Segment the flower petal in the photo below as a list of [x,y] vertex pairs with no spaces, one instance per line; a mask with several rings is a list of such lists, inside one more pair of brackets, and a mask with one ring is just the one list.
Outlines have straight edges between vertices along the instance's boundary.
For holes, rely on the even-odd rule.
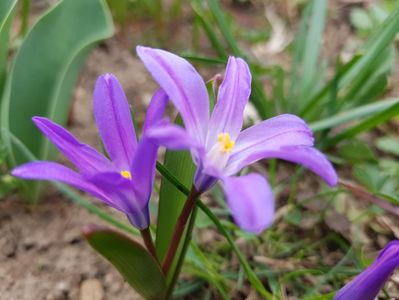
[[264,121],[258,124],[246,129],[240,133],[234,147],[228,163],[227,172],[229,174],[234,174],[247,165],[263,158],[264,151],[277,150],[283,146],[294,145],[300,145],[313,146],[313,134],[304,121],[298,117],[289,114],[285,114]]
[[247,165],[257,160],[264,158],[276,158],[281,159],[300,164],[307,168],[321,177],[328,185],[333,186],[337,185],[338,177],[335,170],[331,164],[325,156],[319,151],[316,148],[308,146],[284,146],[279,149],[275,150],[270,150],[266,149],[262,152],[255,152],[253,157],[243,157],[241,161],[241,165]]
[[150,199],[151,194],[155,175],[155,167],[156,163],[158,146],[152,142],[144,135],[139,142],[137,150],[130,169],[133,182],[137,197],[137,199],[140,203],[141,207],[147,206]]
[[334,298],[334,300],[371,300],[375,299],[387,280],[395,269],[399,266],[399,240],[388,243],[384,249],[373,263],[356,277],[342,288],[338,292]]
[[90,174],[112,170],[112,166],[108,159],[107,159],[96,150],[88,145],[80,143],[74,136],[62,127],[46,118],[42,117],[33,117],[32,119],[35,124],[62,153],[84,174]]
[[168,97],[166,93],[162,89],[158,89],[153,96],[148,107],[143,127],[143,132],[155,125],[162,120],[165,109],[168,103]]
[[190,136],[186,131],[186,130],[176,125],[172,124],[166,120],[161,121],[163,122],[159,122],[157,126],[154,126],[146,131],[146,137],[154,143],[172,150],[191,150],[196,153],[198,150],[203,148],[202,145],[199,145],[197,140]]
[[[101,186],[105,193],[117,203],[120,208],[119,210],[125,213],[132,225],[140,229],[148,228],[150,222],[148,205],[149,195],[145,198],[138,194],[136,189],[140,184],[139,180],[140,180],[141,176],[133,177],[132,180],[123,178],[120,173],[111,172],[109,173],[100,173],[90,178],[89,181],[97,186]],[[139,144],[138,149],[141,148]]]
[[246,231],[258,234],[271,225],[274,217],[274,199],[272,190],[265,178],[258,174],[251,173],[247,175],[238,177],[227,177],[223,178],[224,188],[227,203],[232,213],[234,219],[240,228]]
[[204,81],[191,64],[184,59],[176,55],[166,51],[158,49],[154,49],[146,47],[137,46],[137,54],[143,62],[145,66],[164,91],[165,91],[180,113],[184,122],[186,128],[190,135],[197,139],[201,144],[205,144],[205,139],[207,127],[209,119],[209,101],[206,87]]
[[244,108],[248,101],[251,91],[251,76],[249,68],[245,61],[240,58],[230,57],[227,64],[225,76],[223,82],[219,88],[217,100],[215,107],[210,120],[207,139],[207,146],[208,148],[215,144],[217,140],[217,135],[221,133],[229,133],[230,137],[234,140],[236,139],[243,125],[243,116]]
[[42,161],[36,161],[21,165],[12,170],[11,174],[16,177],[25,179],[38,180],[50,180],[59,181],[72,186],[78,189],[86,192],[92,195],[101,200],[107,204],[117,209],[120,209],[118,205],[117,205],[100,189],[93,184],[87,181],[82,175],[77,173],[70,169],[60,164],[52,162]]
[[105,74],[98,78],[94,89],[93,96],[94,116],[105,148],[118,169],[123,170],[128,170],[130,164],[133,159],[137,144],[137,139],[135,133],[128,102],[122,87],[116,77],[111,74]]

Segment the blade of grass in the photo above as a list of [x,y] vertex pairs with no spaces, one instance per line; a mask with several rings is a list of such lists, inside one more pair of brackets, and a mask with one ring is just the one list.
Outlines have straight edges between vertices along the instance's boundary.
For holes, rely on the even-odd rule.
[[9,48],[9,39],[11,26],[13,21],[17,5],[17,0],[4,0],[0,2],[0,103],[1,101],[1,95],[3,91],[3,88],[7,73],[7,59]]
[[226,22],[224,14],[221,8],[218,0],[208,0],[207,2],[210,10],[222,34],[222,35],[227,43],[231,49],[234,55],[238,56],[245,57],[245,55],[240,49],[234,37],[234,36]]
[[395,105],[399,103],[399,98],[389,99],[361,106],[340,114],[327,118],[314,122],[310,123],[309,126],[314,132],[332,128],[346,123],[368,117],[373,115],[390,109]]
[[381,112],[368,119],[363,121],[355,126],[349,128],[338,134],[333,137],[326,140],[325,146],[331,146],[336,144],[343,140],[352,138],[361,133],[377,126],[382,123],[383,123],[399,114],[399,103],[395,103],[395,104],[387,108]]
[[306,105],[305,99],[305,95],[311,95],[314,88],[314,80],[318,73],[317,64],[320,52],[325,24],[328,0],[311,0],[309,4],[308,12],[302,21],[301,29],[307,33],[300,32],[299,37],[296,43],[296,50],[294,56],[299,60],[299,65],[294,68],[295,72],[300,72],[296,74],[295,79],[292,83],[297,88],[300,101],[297,100],[297,96],[291,99],[292,104],[297,103],[300,109]]
[[[340,78],[338,85],[338,90],[341,90],[350,85],[356,77],[362,77],[364,73],[368,73],[371,69],[375,60],[384,53],[384,51],[394,39],[399,29],[399,7],[390,14],[390,16],[383,22],[364,46],[360,52],[362,55]],[[319,103],[324,98],[320,97],[316,97],[311,100],[305,102],[309,104],[299,113],[303,117],[307,116],[310,112],[317,108]]]
[[[237,43],[231,30],[226,22],[224,13],[220,6],[218,1],[212,0],[207,1],[210,10],[215,20],[217,26],[232,52],[236,56],[238,56],[248,60],[247,55],[242,51]],[[250,67],[252,75],[252,91],[250,99],[254,104],[258,112],[262,119],[270,117],[273,113],[271,106],[267,100],[266,94],[264,93],[262,84],[253,71],[250,63]],[[199,1],[195,0],[192,4],[193,9],[199,17],[209,40],[222,59],[227,59],[227,52],[214,32],[215,31],[211,24],[212,24],[212,19],[205,17],[207,15]]]
[[227,53],[224,46],[223,45],[212,27],[209,18],[207,18],[205,13],[202,7],[202,2],[197,0],[193,0],[192,2],[191,0],[191,6],[198,19],[202,26],[211,44],[215,50],[221,58],[225,58],[227,57]]

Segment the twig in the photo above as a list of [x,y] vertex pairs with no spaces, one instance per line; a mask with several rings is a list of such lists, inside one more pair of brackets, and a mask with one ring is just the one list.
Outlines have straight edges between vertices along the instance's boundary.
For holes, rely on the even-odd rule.
[[383,200],[377,197],[363,188],[355,184],[345,180],[341,179],[339,179],[339,183],[350,191],[352,194],[357,196],[362,199],[365,199],[370,202],[395,215],[399,216],[399,207],[397,206],[392,205],[386,201]]

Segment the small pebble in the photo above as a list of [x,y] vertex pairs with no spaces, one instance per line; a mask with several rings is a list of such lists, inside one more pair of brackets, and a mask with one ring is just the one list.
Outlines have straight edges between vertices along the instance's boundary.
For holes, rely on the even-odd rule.
[[80,300],[102,300],[104,297],[104,293],[103,288],[99,280],[95,279],[87,279],[82,282],[82,283],[80,287]]

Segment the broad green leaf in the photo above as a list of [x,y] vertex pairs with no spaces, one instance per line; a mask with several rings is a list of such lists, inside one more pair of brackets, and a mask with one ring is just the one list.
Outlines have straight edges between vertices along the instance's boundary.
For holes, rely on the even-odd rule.
[[[49,144],[31,122],[31,117],[37,115],[47,117],[58,123],[65,124],[69,109],[72,89],[76,82],[78,73],[89,50],[95,43],[112,35],[113,30],[112,23],[108,10],[103,0],[65,0],[60,2],[41,17],[28,34],[15,57],[11,73],[7,81],[2,103],[1,118],[1,123],[4,128],[8,129],[20,139],[22,143],[28,147],[32,153],[40,159],[48,159],[51,155]],[[11,164],[19,164],[28,160],[22,154],[14,149],[9,150],[13,154]]]
[[[186,200],[187,196],[180,191],[171,183],[167,179],[163,177],[161,183],[158,215],[156,235],[156,246],[157,254],[160,260],[163,261],[172,237],[176,223]],[[191,156],[189,152],[171,151],[167,151],[165,157],[165,167],[185,186],[189,186],[192,184],[195,167],[192,162]],[[169,274],[173,274],[175,268],[176,258],[172,266],[171,266]],[[175,257],[178,257],[181,249],[179,248]],[[172,279],[169,276],[168,281]]]
[[7,58],[9,42],[9,38],[10,30],[13,19],[15,12],[17,0],[2,0],[0,3],[0,95],[1,95],[3,87],[4,82],[6,77],[7,67]]
[[91,246],[115,266],[129,284],[141,295],[146,299],[151,300],[155,300],[164,299],[166,290],[166,285],[164,276],[158,262],[149,254],[145,248],[138,243],[119,233],[108,229],[92,226],[88,226],[84,231],[84,235]]

